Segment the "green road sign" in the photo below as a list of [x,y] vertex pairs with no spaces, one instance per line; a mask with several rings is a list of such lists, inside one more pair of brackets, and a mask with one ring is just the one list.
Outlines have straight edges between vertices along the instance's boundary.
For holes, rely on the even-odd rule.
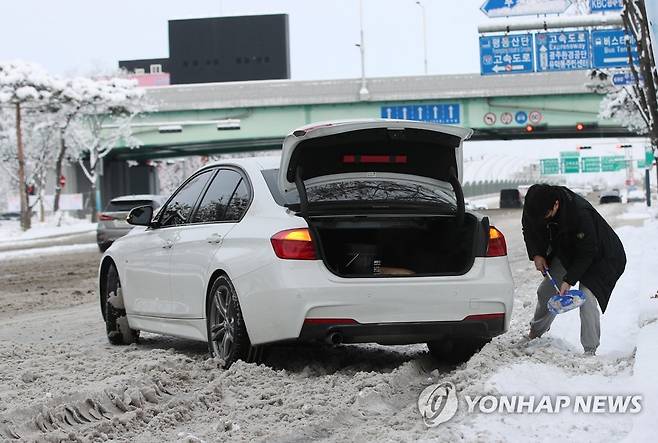
[[562,161],[562,169],[563,173],[580,173],[580,159],[577,157],[566,157],[561,159]]
[[652,163],[653,165],[654,157],[653,150],[650,148],[646,149],[645,150],[645,166],[643,167],[651,167]]
[[564,152],[560,152],[560,158],[565,158],[580,157],[580,152],[578,151],[562,151]]
[[560,170],[559,169],[559,160],[555,158],[548,159],[540,159],[540,171],[541,175],[550,175],[559,174]]
[[621,170],[625,169],[626,163],[624,156],[602,156],[601,159],[601,172],[612,172]]
[[601,171],[601,157],[584,157],[581,159],[582,165],[581,172],[586,173],[592,173]]

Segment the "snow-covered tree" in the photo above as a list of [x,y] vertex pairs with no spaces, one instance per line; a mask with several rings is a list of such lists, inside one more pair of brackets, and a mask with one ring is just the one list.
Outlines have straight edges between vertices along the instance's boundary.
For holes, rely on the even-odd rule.
[[[653,53],[648,20],[646,11],[645,0],[624,0],[624,6],[622,17],[625,28],[629,36],[626,40],[630,71],[634,79],[634,85],[626,90],[630,100],[635,104],[640,117],[644,122],[645,129],[642,133],[649,135],[654,152],[658,146],[658,97],[657,93],[658,85],[658,77]],[[631,51],[631,46],[633,39],[636,43],[639,61],[634,63]]]
[[[42,69],[34,64],[18,61],[0,62],[0,104],[5,112],[9,108],[14,115],[13,124],[14,136],[10,135],[12,127],[3,129],[5,154],[5,168],[11,173],[15,173],[15,180],[19,191],[21,212],[21,226],[25,231],[31,227],[31,213],[28,201],[26,169],[26,160],[22,118],[25,110],[37,109],[47,104],[54,92],[59,86],[57,82]],[[16,149],[12,151],[9,147],[13,140]]]
[[66,132],[66,140],[84,173],[91,185],[91,195],[90,202],[92,210],[92,221],[96,221],[96,194],[98,177],[103,160],[120,141],[130,146],[138,146],[138,141],[132,137],[130,124],[134,117],[144,109],[143,90],[137,87],[137,83],[132,80],[117,78],[89,81],[80,83],[76,91],[86,98],[73,118]]
[[[658,153],[658,77],[646,12],[645,0],[624,0],[624,8],[622,12],[622,17],[628,36],[626,40],[629,68],[634,81],[632,85],[621,87],[612,86],[608,73],[594,71],[591,76],[594,82],[590,84],[591,88],[597,92],[607,94],[602,101],[599,114],[601,118],[617,120],[620,124],[635,133],[647,136],[650,140],[655,157]],[[632,49],[637,49],[637,60],[633,60]]]
[[156,169],[158,176],[158,181],[161,194],[166,195],[170,194],[189,176],[198,169],[213,160],[207,156],[193,156],[189,157],[156,161]]
[[85,106],[93,102],[95,98],[97,88],[92,80],[85,78],[80,77],[67,80],[63,87],[56,91],[50,102],[49,111],[53,113],[57,123],[57,134],[58,144],[54,170],[55,184],[55,189],[53,203],[53,211],[57,212],[59,209],[59,204],[62,188],[59,180],[62,175],[63,166],[67,158],[68,147],[66,134],[76,117],[84,110]]
[[613,119],[619,122],[622,126],[635,133],[640,134],[647,134],[648,130],[647,122],[643,117],[640,111],[641,106],[639,104],[635,93],[632,88],[624,87],[609,87],[608,91],[601,102],[599,113],[600,117],[604,119]]
[[[24,169],[24,180],[25,188],[34,190],[38,197],[30,204],[28,199],[28,209],[30,214],[37,203],[40,207],[40,220],[44,220],[44,198],[46,179],[54,160],[55,145],[57,124],[52,115],[43,108],[28,108],[23,110],[21,117],[21,129],[23,136]],[[7,111],[0,115],[0,168],[16,187],[21,181],[18,176],[16,166],[17,161],[16,148],[16,133],[14,129],[14,121],[6,117]]]

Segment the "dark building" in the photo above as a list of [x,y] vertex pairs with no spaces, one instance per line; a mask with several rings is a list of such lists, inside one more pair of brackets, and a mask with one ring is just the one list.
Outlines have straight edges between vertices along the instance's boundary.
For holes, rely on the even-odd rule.
[[244,16],[178,20],[169,20],[169,47],[170,57],[166,59],[149,59],[120,61],[119,66],[138,75],[147,75],[169,73],[170,84],[181,84],[274,79],[290,79],[288,18],[287,14]]

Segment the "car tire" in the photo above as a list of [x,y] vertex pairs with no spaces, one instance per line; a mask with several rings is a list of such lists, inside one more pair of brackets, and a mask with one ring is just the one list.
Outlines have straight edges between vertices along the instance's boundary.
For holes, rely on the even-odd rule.
[[128,324],[120,281],[116,267],[112,264],[107,271],[104,299],[106,331],[109,342],[114,345],[127,345],[137,342],[140,334],[138,330],[131,329]]
[[207,314],[207,320],[208,346],[211,357],[220,359],[222,368],[229,368],[236,360],[242,360],[248,362],[259,362],[263,356],[263,346],[251,346],[236,291],[227,276],[219,276],[212,285],[209,296]]
[[482,349],[492,339],[480,338],[450,338],[442,340],[429,342],[427,344],[430,354],[439,361],[451,364],[458,364],[468,361],[471,357]]

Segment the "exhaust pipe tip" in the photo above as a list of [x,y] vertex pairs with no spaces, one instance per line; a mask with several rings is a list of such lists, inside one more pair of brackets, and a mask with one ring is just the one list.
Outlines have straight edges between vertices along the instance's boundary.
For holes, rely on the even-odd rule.
[[343,341],[343,337],[342,333],[338,332],[333,332],[329,334],[328,334],[326,338],[326,342],[334,345],[341,344]]

